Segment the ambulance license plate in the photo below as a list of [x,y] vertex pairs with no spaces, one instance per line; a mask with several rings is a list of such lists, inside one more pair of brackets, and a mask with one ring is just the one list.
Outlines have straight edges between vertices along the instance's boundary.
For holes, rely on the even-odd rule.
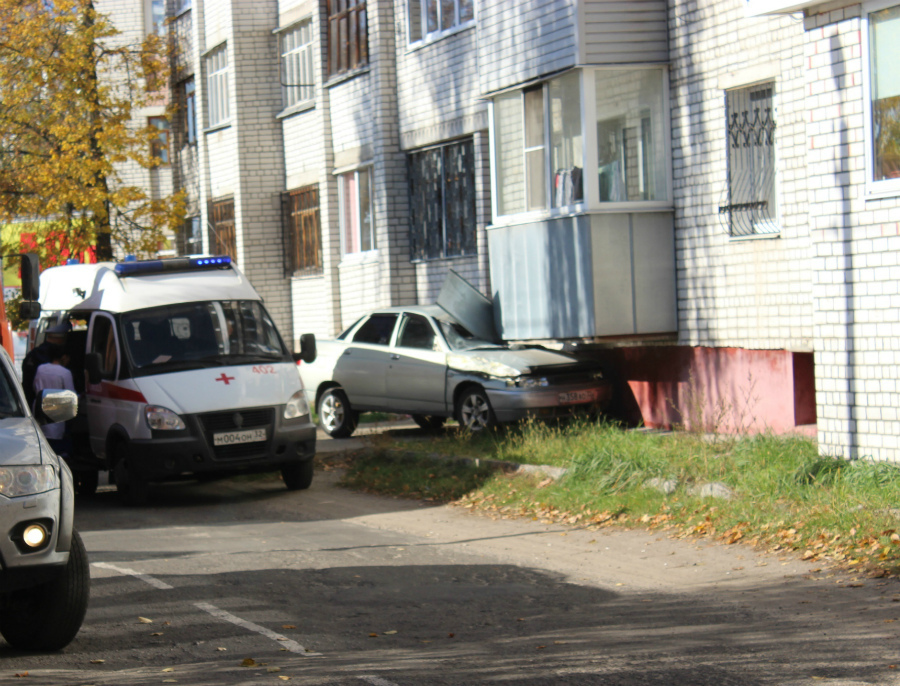
[[265,428],[254,429],[241,431],[217,433],[213,435],[213,440],[214,446],[223,446],[250,443],[253,442],[265,441],[267,437]]
[[588,389],[586,390],[564,392],[559,394],[559,401],[560,405],[567,405],[572,404],[587,403],[596,401],[598,394],[597,389]]

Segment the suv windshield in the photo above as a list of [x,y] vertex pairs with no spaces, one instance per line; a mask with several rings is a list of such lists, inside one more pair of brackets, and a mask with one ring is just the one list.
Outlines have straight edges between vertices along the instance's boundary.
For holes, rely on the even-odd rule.
[[5,364],[0,363],[0,419],[12,416],[20,417],[25,415],[20,402],[19,396],[15,389],[16,382],[10,376],[9,371]]
[[266,361],[281,360],[289,355],[271,319],[258,301],[214,301],[173,305],[127,313],[122,316],[123,335],[132,361],[137,369],[164,365],[191,366],[224,365],[255,360]]

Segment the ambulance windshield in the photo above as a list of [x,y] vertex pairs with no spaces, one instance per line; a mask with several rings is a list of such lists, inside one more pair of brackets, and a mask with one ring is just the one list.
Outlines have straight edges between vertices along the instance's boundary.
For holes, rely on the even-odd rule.
[[214,301],[172,305],[127,313],[122,316],[123,336],[132,362],[137,369],[153,368],[157,371],[163,371],[162,367],[174,367],[181,369],[291,359],[268,313],[258,301]]

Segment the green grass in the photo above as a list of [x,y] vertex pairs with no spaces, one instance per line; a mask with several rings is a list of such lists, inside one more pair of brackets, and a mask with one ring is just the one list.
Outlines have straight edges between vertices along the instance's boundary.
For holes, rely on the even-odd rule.
[[[474,436],[451,430],[439,436],[401,444],[404,453],[419,451],[421,459],[391,459],[390,442],[380,441],[373,453],[355,462],[345,477],[345,485],[375,492],[444,501],[455,501],[508,514],[590,526],[623,525],[667,528],[677,535],[710,536],[729,543],[744,541],[771,549],[797,551],[807,559],[824,559],[882,574],[896,574],[900,568],[900,534],[894,531],[900,504],[900,469],[889,464],[819,457],[814,440],[798,437],[711,437],[694,434],[627,431],[615,425],[578,423],[553,425],[531,422],[496,433]],[[566,467],[567,473],[556,482],[536,475],[511,476],[503,472],[424,456],[435,453]],[[713,481],[726,485],[733,495],[730,499],[702,498],[691,489]],[[667,494],[651,486],[651,480],[673,482],[676,490]]]

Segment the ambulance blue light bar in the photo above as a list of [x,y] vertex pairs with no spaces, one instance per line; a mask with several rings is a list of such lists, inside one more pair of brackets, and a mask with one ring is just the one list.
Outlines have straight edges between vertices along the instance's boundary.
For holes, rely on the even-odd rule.
[[119,276],[136,276],[172,272],[178,272],[217,269],[229,269],[232,262],[230,256],[183,257],[152,260],[140,260],[117,263],[114,267],[115,273]]

